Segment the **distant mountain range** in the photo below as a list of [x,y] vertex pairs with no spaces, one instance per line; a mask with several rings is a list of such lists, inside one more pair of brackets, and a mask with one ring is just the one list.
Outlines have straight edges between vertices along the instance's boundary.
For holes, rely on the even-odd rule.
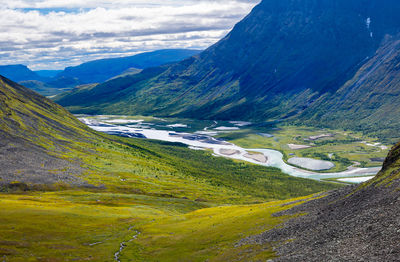
[[[367,130],[381,136],[400,136],[400,128],[389,132],[383,128],[375,129],[376,124],[387,124],[391,127],[399,127],[398,107],[391,108],[393,102],[400,93],[400,87],[396,73],[398,61],[398,34],[400,30],[400,2],[393,0],[382,1],[376,0],[335,1],[327,0],[264,0],[223,39],[200,54],[175,64],[150,70],[144,70],[141,74],[119,80],[112,80],[88,90],[75,90],[55,100],[79,113],[134,114],[214,119],[275,120],[306,121],[313,124]],[[383,72],[391,74],[390,78],[381,77]],[[388,109],[395,110],[387,114]]]
[[122,74],[123,75],[137,73],[146,68],[159,66],[161,65],[180,61],[186,58],[199,53],[201,50],[177,49],[166,49],[138,54],[133,56],[117,58],[96,60],[85,63],[75,67],[68,67],[64,70],[48,70],[32,71],[27,66],[21,65],[12,65],[0,66],[0,75],[1,75],[21,84],[41,94],[51,96],[71,89],[79,85],[94,83],[100,83]]
[[68,67],[56,76],[61,77],[78,78],[82,84],[96,83],[100,83],[110,79],[111,78],[122,74],[127,70],[134,68],[135,69],[142,69],[159,66],[168,63],[177,62],[194,55],[200,53],[200,50],[174,49],[169,49],[165,50],[160,50],[152,52],[138,54],[133,56],[109,59],[104,59],[88,62],[75,67]]
[[23,65],[2,65],[4,66],[0,66],[0,75],[1,75],[10,79],[13,79],[13,81],[18,82],[29,80],[40,81],[45,81],[49,80],[49,79],[40,75],[35,72],[30,70],[27,66]]

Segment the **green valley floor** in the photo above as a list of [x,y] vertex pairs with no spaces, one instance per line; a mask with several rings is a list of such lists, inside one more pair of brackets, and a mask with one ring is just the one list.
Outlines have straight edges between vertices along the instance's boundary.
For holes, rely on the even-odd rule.
[[[235,244],[244,237],[260,233],[284,221],[288,217],[273,217],[273,213],[287,209],[302,202],[290,203],[296,200],[304,201],[305,196],[340,187],[340,185],[291,177],[282,173],[278,170],[237,161],[213,157],[210,152],[190,150],[181,145],[161,142],[105,136],[103,142],[98,144],[76,143],[73,149],[64,158],[78,157],[86,171],[79,177],[88,183],[79,188],[59,184],[42,188],[38,185],[28,185],[15,181],[0,194],[0,257],[4,261],[205,261],[226,261],[234,258],[248,262],[248,258],[267,258],[275,256],[268,244],[258,248],[235,248]],[[88,150],[95,150],[88,154],[79,153]]]

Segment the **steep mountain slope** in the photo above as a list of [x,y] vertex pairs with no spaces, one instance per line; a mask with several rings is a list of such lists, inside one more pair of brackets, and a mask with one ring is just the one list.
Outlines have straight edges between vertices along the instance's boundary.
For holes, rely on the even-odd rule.
[[400,121],[399,122],[400,111],[400,35],[396,36],[387,36],[375,55],[371,57],[349,81],[335,93],[328,93],[321,97],[302,113],[300,119],[303,123],[320,124],[328,126],[341,126],[347,128],[362,130],[366,130],[369,132],[388,139],[399,139]]
[[133,56],[109,59],[94,60],[75,67],[68,67],[62,72],[58,74],[58,77],[67,77],[79,79],[82,84],[95,83],[100,83],[118,75],[131,68],[141,69],[158,66],[169,63],[178,62],[186,58],[199,53],[199,50],[179,49],[167,49],[165,50],[160,50],[152,52],[143,53]]
[[[268,242],[281,243],[276,246],[279,257],[273,261],[325,261],[398,261],[400,254],[400,233],[400,220],[398,215],[400,211],[400,144],[396,145],[389,154],[382,170],[375,179],[358,187],[349,187],[336,191],[321,199],[311,201],[303,205],[276,215],[307,214],[288,222],[281,227],[249,239],[243,243],[255,243],[263,245]],[[293,240],[285,242],[289,239]]]
[[[259,120],[288,118],[301,112],[325,93],[334,93],[349,80],[376,51],[386,35],[395,35],[400,30],[400,21],[397,17],[400,7],[399,1],[358,0],[354,1],[304,0],[264,0],[222,40],[197,56],[191,58],[163,69],[158,75],[142,73],[142,77],[136,77],[130,81],[110,82],[92,89],[92,95],[84,92],[85,101],[72,99],[58,100],[63,106],[68,106],[75,112],[107,113],[118,114],[144,114],[226,119],[255,119]],[[104,88],[115,90],[107,99],[98,101],[96,94],[105,93]]]
[[51,101],[42,97],[34,92],[0,76],[0,167],[0,183],[8,183],[16,181],[21,181],[29,183],[39,183],[48,184],[62,182],[66,182],[74,184],[84,183],[73,174],[81,174],[80,162],[70,161],[61,157],[69,147],[71,142],[82,139],[88,139],[93,133],[89,130],[64,109]]

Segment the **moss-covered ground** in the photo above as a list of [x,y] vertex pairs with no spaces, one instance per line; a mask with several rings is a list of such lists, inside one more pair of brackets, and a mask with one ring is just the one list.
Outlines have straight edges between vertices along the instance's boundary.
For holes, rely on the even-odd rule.
[[263,204],[222,206],[210,208],[206,205],[183,199],[169,199],[147,196],[111,193],[101,193],[73,190],[72,191],[20,194],[0,194],[0,257],[5,261],[115,261],[115,253],[119,250],[121,242],[126,244],[118,256],[120,261],[207,261],[256,261],[255,258],[266,259],[275,256],[269,246],[235,247],[238,241],[246,237],[263,232],[288,219],[288,217],[273,217],[273,213],[287,209],[295,204],[284,205],[290,201],[280,201]]
[[[183,145],[136,139],[119,138],[96,132],[88,128],[65,110],[52,102],[0,76],[0,130],[1,142],[11,148],[30,151],[21,161],[28,167],[20,171],[22,164],[9,169],[11,173],[3,172],[0,186],[0,261],[165,261],[198,261],[206,260],[227,261],[234,257],[248,261],[249,257],[265,259],[274,255],[268,247],[257,247],[251,251],[235,245],[240,239],[267,229],[281,222],[285,218],[274,218],[271,214],[291,206],[280,206],[289,200],[336,188],[338,184],[327,183],[291,177],[275,169],[214,157],[207,151],[193,151]],[[35,169],[35,180],[30,179],[30,169]],[[24,176],[17,176],[13,172],[24,172]],[[3,158],[1,163],[13,166]],[[11,180],[15,177],[20,177],[21,181]],[[57,181],[52,184],[41,181]],[[56,164],[47,165],[50,160]]]

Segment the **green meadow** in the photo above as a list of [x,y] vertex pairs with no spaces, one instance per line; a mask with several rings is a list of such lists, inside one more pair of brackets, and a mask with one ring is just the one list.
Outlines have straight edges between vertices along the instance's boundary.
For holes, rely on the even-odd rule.
[[[144,140],[121,138],[101,134],[103,140],[70,142],[68,149],[57,154],[66,159],[79,160],[84,171],[79,177],[90,186],[72,187],[64,184],[42,187],[35,185],[20,186],[20,182],[14,181],[15,187],[2,189],[0,196],[0,257],[5,261],[118,261],[123,261],[226,261],[236,256],[246,262],[249,257],[267,258],[275,256],[268,245],[245,251],[247,247],[234,248],[237,242],[248,236],[260,233],[284,221],[286,217],[273,217],[271,214],[291,207],[284,204],[298,198],[336,188],[341,185],[291,177],[282,173],[278,169],[263,167],[242,162],[213,157],[210,152],[189,150],[183,145]],[[117,254],[122,244],[122,250]]]

